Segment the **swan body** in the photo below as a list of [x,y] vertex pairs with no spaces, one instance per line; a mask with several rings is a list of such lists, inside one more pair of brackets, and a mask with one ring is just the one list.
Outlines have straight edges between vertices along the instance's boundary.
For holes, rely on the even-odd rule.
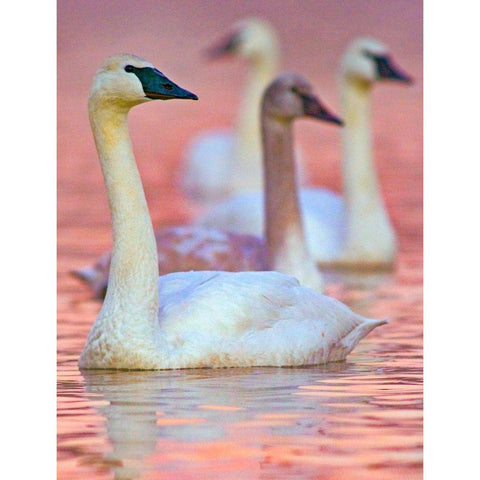
[[[237,271],[253,271],[268,270],[266,263],[264,241],[258,237],[250,235],[239,234],[201,226],[184,225],[162,227],[155,232],[158,256],[159,274],[163,275],[178,271],[202,270]],[[102,255],[92,264],[71,272],[78,278],[87,284],[92,290],[96,298],[104,298],[108,282],[111,257],[110,251]]]
[[[337,194],[323,189],[310,188],[301,191],[300,200],[306,239],[310,252],[318,263],[324,266],[381,268],[389,266],[395,261],[397,249],[396,236],[384,205],[374,167],[371,143],[369,112],[371,90],[375,82],[388,79],[410,83],[410,78],[394,67],[386,47],[374,39],[362,38],[351,43],[344,56],[341,68],[342,114],[345,124],[342,130],[342,165],[344,192],[343,198]],[[197,223],[212,227],[220,224],[227,230],[258,235],[263,229],[263,219],[261,214],[262,194],[249,192],[239,194],[211,208]]]
[[[94,328],[88,351],[82,355],[80,366],[84,368],[158,369],[204,368],[264,366],[290,366],[311,365],[343,360],[363,337],[386,321],[366,319],[355,314],[342,303],[302,286],[292,277],[274,272],[222,272],[201,271],[174,273],[159,277],[159,295],[161,299],[155,335],[148,329],[139,329],[137,323],[134,336],[129,328],[115,327],[115,331],[102,329],[99,335]],[[129,324],[138,321],[143,324],[142,319],[130,318]]]
[[113,225],[113,247],[108,286],[104,303],[91,329],[79,361],[80,369],[173,369],[180,368],[301,365],[342,360],[368,332],[386,321],[364,319],[341,303],[302,286],[293,277],[275,272],[184,272],[158,277],[158,258],[154,234],[128,131],[127,114],[132,106],[156,99],[184,98],[197,99],[195,95],[176,85],[146,61],[132,55],[117,55],[107,59],[95,76],[89,98],[89,116],[107,190]]
[[184,156],[186,167],[182,174],[181,187],[190,199],[207,209],[219,201],[229,197],[232,188],[230,180],[232,176],[235,139],[234,131],[226,129],[216,129],[211,131],[199,133],[188,145]]
[[[230,130],[225,129],[203,132],[196,136],[188,146],[184,155],[185,166],[181,183],[184,191],[191,199],[207,208],[237,192],[247,190],[262,190],[262,149],[260,133],[260,103],[264,91],[278,70],[280,51],[277,36],[273,28],[268,22],[255,18],[249,18],[237,22],[228,34],[209,49],[209,57],[216,58],[226,55],[234,55],[246,60],[248,67],[248,75],[247,82],[234,128]],[[306,175],[300,163],[300,181],[304,183]],[[297,148],[297,158],[300,158],[300,152]]]
[[[266,188],[268,192],[262,210],[266,218],[265,243],[258,237],[222,231],[218,229],[199,226],[165,227],[156,232],[156,237],[160,275],[177,271],[202,270],[241,271],[257,270],[275,270],[295,276],[304,285],[322,292],[323,284],[322,278],[306,247],[298,204],[292,128],[294,118],[307,116],[335,123],[341,122],[327,110],[313,94],[310,85],[298,75],[285,74],[278,77],[267,89],[261,108],[261,121]],[[108,273],[110,266],[110,254],[105,254],[93,265],[74,272],[76,276],[88,283],[99,298],[103,297],[108,281]],[[276,208],[281,203],[282,209]]]

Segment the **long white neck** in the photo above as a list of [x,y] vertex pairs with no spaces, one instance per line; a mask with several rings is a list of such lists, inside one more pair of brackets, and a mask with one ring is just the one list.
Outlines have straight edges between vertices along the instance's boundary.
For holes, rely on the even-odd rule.
[[128,111],[104,105],[99,106],[92,100],[89,105],[90,120],[107,190],[113,225],[113,247],[108,286],[104,303],[95,323],[96,327],[107,328],[119,338],[123,335],[138,339],[144,349],[142,338],[148,344],[153,343],[158,325],[157,315],[158,309],[158,263],[156,243],[147,205],[139,173],[136,164],[128,131],[127,118]]
[[366,262],[389,261],[395,251],[395,235],[384,205],[374,165],[370,125],[370,105],[371,85],[364,83],[357,83],[344,79],[342,86],[342,116],[346,124],[342,130],[343,146],[342,170],[347,221],[346,235],[344,249],[344,255],[362,256]]
[[292,122],[281,121],[262,115],[262,132],[264,155],[265,209],[265,232],[267,256],[267,268],[295,276],[303,285],[311,287],[321,291],[323,286],[322,278],[310,254],[306,245],[298,198],[298,193],[294,155]]
[[275,51],[268,55],[263,55],[249,61],[249,65],[246,86],[239,109],[239,113],[236,122],[236,142],[234,150],[234,165],[235,173],[232,187],[233,191],[240,191],[249,188],[262,189],[262,149],[260,133],[260,110],[263,93],[277,71],[278,61],[278,55]]

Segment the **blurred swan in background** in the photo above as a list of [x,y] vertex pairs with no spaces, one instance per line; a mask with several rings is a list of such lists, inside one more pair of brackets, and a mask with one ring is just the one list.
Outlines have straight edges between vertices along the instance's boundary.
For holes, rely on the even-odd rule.
[[[216,228],[204,227],[197,225],[182,225],[178,226],[163,226],[155,231],[158,256],[159,274],[164,275],[172,272],[196,270],[243,271],[250,271],[267,270],[265,254],[265,243],[262,238],[256,236],[240,234],[224,231]],[[92,264],[70,272],[77,278],[88,285],[98,299],[104,298],[107,289],[111,257],[111,252],[106,252]]]
[[[258,237],[224,232],[217,229],[198,226],[165,227],[155,232],[159,259],[159,273],[164,274],[178,271],[201,270],[239,271],[260,270],[273,270],[292,275],[303,285],[321,292],[323,287],[321,275],[307,249],[303,232],[303,224],[299,210],[294,156],[293,123],[295,118],[308,117],[339,124],[340,120],[330,113],[313,94],[311,86],[301,77],[291,74],[285,74],[277,79],[277,86],[264,100],[261,109],[261,121],[266,190],[266,202],[262,209],[266,218],[265,244]],[[94,264],[74,272],[76,276],[88,283],[98,297],[103,297],[107,287],[110,264],[110,254],[106,253]]]
[[[128,130],[127,115],[132,106],[156,99],[166,100],[174,98],[197,99],[195,95],[174,84],[150,63],[132,55],[116,55],[107,59],[95,75],[89,98],[89,116],[107,191],[113,224],[113,248],[108,287],[103,305],[91,329],[79,361],[80,369],[175,369],[179,368],[301,365],[342,360],[366,334],[386,321],[363,318],[338,301],[301,286],[295,278],[275,272],[248,272],[236,273],[209,271],[170,274],[158,278],[158,259],[154,233]],[[292,95],[297,95],[297,109],[303,109],[303,97],[291,90]],[[275,81],[265,94],[272,94],[279,86]]]
[[[400,71],[393,63],[388,50],[383,44],[373,38],[359,38],[348,47],[341,62],[340,79],[342,114],[345,126],[342,130],[342,147],[343,197],[326,189],[316,188],[301,189],[300,199],[306,239],[310,252],[321,266],[378,268],[387,267],[394,263],[397,251],[396,236],[385,208],[374,166],[370,126],[370,100],[372,88],[376,82],[387,80],[411,83],[410,77]],[[207,226],[221,226],[230,231],[257,235],[263,231],[262,195],[256,192],[244,192],[236,195],[210,209],[197,223]]]
[[[182,188],[189,198],[206,208],[227,198],[234,193],[246,190],[260,191],[263,185],[262,174],[262,157],[260,131],[260,102],[265,89],[277,73],[280,60],[280,48],[276,32],[268,22],[257,18],[248,18],[235,23],[229,33],[208,49],[209,58],[216,59],[227,55],[239,57],[246,60],[248,68],[246,86],[241,98],[241,102],[234,129],[213,130],[201,133],[195,137],[188,147],[184,155],[184,168],[182,182]],[[300,172],[301,182],[306,177],[303,168]]]

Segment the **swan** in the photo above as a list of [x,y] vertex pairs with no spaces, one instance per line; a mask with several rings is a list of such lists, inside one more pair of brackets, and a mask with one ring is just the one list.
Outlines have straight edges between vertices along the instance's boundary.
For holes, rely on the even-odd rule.
[[[195,95],[173,83],[150,63],[133,55],[116,55],[107,59],[94,76],[89,98],[89,116],[106,188],[112,217],[113,235],[113,248],[108,287],[103,305],[90,331],[78,362],[81,369],[169,369],[211,367],[290,366],[322,363],[343,360],[359,341],[373,329],[387,321],[368,319],[360,316],[338,301],[301,286],[295,278],[276,272],[226,272],[212,271],[180,272],[158,277],[158,259],[154,233],[128,130],[127,115],[133,106],[157,99],[165,100],[174,98],[197,99]],[[302,99],[299,93],[296,107],[301,109]]]
[[[155,231],[160,276],[177,271],[201,270],[240,271],[268,270],[265,263],[265,244],[262,238],[256,236],[239,234],[212,228],[195,225],[178,225],[174,226],[163,226]],[[108,282],[111,256],[111,252],[105,252],[94,263],[71,271],[72,275],[82,281],[92,290],[95,297],[99,299],[104,298]]]
[[[328,111],[321,103],[306,80],[295,74],[284,74],[277,77],[268,88],[261,106],[261,122],[263,150],[263,161],[265,173],[266,201],[263,210],[266,218],[265,243],[258,237],[225,232],[217,229],[197,226],[164,227],[156,232],[156,238],[160,273],[165,274],[176,271],[199,270],[244,271],[253,270],[274,270],[294,276],[304,285],[321,292],[323,287],[322,277],[306,246],[298,203],[296,173],[293,146],[293,122],[296,118],[309,117],[341,125],[340,120]],[[73,273],[90,285],[97,297],[103,297],[108,281],[108,273],[110,265],[110,254],[106,253],[94,265],[85,267]],[[303,101],[298,103],[299,94]]]
[[[373,38],[361,38],[352,42],[348,47],[341,63],[341,89],[342,117],[345,123],[342,133],[342,167],[344,196],[319,188],[305,188],[299,193],[307,246],[319,266],[354,268],[382,268],[391,266],[395,261],[397,249],[396,236],[383,202],[373,162],[370,127],[370,99],[372,88],[377,81],[392,80],[409,83],[411,79],[394,65],[387,47]],[[220,225],[230,231],[257,235],[263,231],[262,194],[255,192],[243,192],[213,207],[196,222],[201,225],[213,227]]]
[[[208,56],[213,59],[229,55],[234,55],[246,60],[248,67],[247,83],[244,91],[234,130],[221,129],[199,133],[187,147],[184,156],[184,168],[182,173],[181,186],[188,197],[206,209],[237,192],[247,190],[262,190],[262,149],[260,133],[260,104],[263,93],[278,71],[280,51],[277,35],[272,25],[266,21],[258,18],[248,18],[237,22],[232,26],[230,32],[207,49]],[[304,183],[306,174],[300,162],[300,181]],[[297,150],[297,159],[301,155]]]

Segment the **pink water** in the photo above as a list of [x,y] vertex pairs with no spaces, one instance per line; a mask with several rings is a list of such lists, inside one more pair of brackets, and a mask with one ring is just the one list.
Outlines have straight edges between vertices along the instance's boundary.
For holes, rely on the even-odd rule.
[[[152,2],[77,2],[66,0],[58,3],[58,477],[62,479],[116,478],[209,479],[420,479],[422,475],[422,67],[421,5],[420,1],[290,2],[276,1],[221,3],[210,1]],[[339,57],[349,39],[366,32],[388,43],[398,63],[417,80],[411,88],[391,84],[377,87],[374,96],[374,130],[376,159],[386,203],[399,236],[400,255],[394,272],[380,275],[350,274],[328,276],[330,293],[368,317],[389,317],[390,323],[367,336],[345,363],[310,368],[205,370],[173,372],[79,372],[76,362],[100,305],[81,284],[69,275],[70,270],[92,261],[111,244],[108,206],[86,113],[86,98],[93,73],[107,55],[127,51],[147,58],[178,83],[199,95],[200,102],[157,102],[134,109],[131,115],[131,132],[154,224],[185,222],[194,217],[196,207],[185,200],[174,181],[185,142],[203,128],[231,125],[244,80],[244,66],[235,62],[205,65],[200,54],[201,48],[245,14],[261,14],[277,26],[285,52],[284,69],[298,71],[310,79],[331,110],[338,110],[336,72]],[[340,190],[338,129],[301,121],[295,129],[314,182]]]

